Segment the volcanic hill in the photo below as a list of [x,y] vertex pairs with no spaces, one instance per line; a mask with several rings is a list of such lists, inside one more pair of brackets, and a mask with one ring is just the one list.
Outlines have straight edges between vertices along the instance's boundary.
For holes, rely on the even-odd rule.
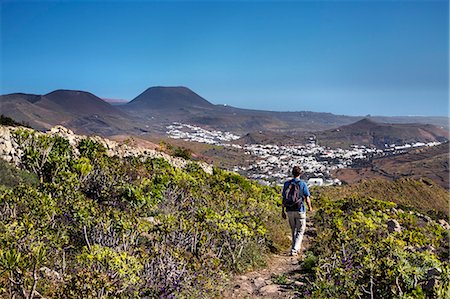
[[[302,141],[305,137],[309,138],[309,132],[329,131],[316,134],[320,140],[339,145],[367,143],[377,145],[405,140],[414,140],[416,135],[421,140],[430,140],[446,135],[440,131],[438,127],[418,125],[413,129],[410,124],[407,131],[401,125],[372,123],[368,120],[346,127],[362,119],[357,116],[336,115],[329,113],[304,111],[292,112],[283,112],[243,109],[230,106],[213,104],[187,87],[150,87],[134,99],[126,104],[113,105],[88,92],[68,90],[57,90],[45,95],[24,94],[19,93],[0,96],[0,107],[1,113],[18,121],[28,123],[36,129],[45,130],[55,125],[63,125],[79,133],[88,134],[98,134],[107,136],[124,134],[154,136],[165,136],[166,127],[174,122],[180,122],[199,126],[206,129],[228,131],[242,135],[252,132],[276,132],[268,134],[267,138],[258,135],[256,139],[271,140],[282,134],[295,137]],[[448,128],[448,117],[433,117],[411,118],[421,123],[435,123],[444,128]],[[410,118],[384,117],[387,122],[396,123],[401,120],[404,124]],[[378,122],[377,116],[370,119]],[[300,101],[297,107],[301,107]],[[400,134],[400,138],[395,137]]]
[[427,178],[449,191],[449,162],[450,160],[449,141],[440,145],[431,147],[421,147],[402,154],[385,157],[376,158],[371,161],[370,165],[359,167],[344,169],[338,169],[332,172],[333,177],[337,177],[343,181],[352,184],[360,181],[366,179],[382,178],[392,180],[405,177],[417,179],[423,178]]
[[400,145],[408,143],[423,142],[432,142],[436,141],[443,142],[448,141],[449,137],[449,132],[436,126],[428,124],[421,124],[411,123],[403,124],[381,123],[376,122],[371,119],[366,118],[352,124],[343,126],[336,129],[326,130],[315,134],[317,140],[319,144],[332,147],[339,147],[344,148],[353,145],[359,145],[374,146],[378,148],[383,148],[387,145],[395,144]]
[[40,130],[46,130],[56,125],[64,125],[80,133],[93,133],[107,135],[113,134],[118,132],[132,129],[135,126],[130,122],[131,117],[124,112],[109,104],[98,97],[88,92],[69,90],[57,90],[44,95],[40,95],[17,93],[0,96],[0,103],[1,113],[19,121],[28,123],[33,127]]
[[134,99],[126,104],[127,107],[135,109],[167,109],[171,110],[183,108],[211,108],[215,106],[191,90],[185,87],[163,87],[159,86],[149,88]]

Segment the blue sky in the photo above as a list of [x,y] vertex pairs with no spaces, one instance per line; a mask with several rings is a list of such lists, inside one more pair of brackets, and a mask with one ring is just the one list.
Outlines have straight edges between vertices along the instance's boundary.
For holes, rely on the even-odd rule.
[[131,100],[150,86],[187,86],[211,102],[246,108],[285,111],[299,111],[304,110],[351,115],[448,115],[449,71],[449,3],[445,1],[233,1],[138,1],[134,2],[82,1],[1,1],[1,93],[21,92],[43,94],[59,88],[89,91],[101,97]]

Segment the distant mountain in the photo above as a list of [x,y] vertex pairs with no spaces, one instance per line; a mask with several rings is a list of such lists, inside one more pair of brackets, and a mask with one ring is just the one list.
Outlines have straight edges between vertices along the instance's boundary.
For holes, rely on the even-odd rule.
[[383,178],[392,180],[404,177],[419,179],[422,178],[428,178],[438,184],[445,189],[449,191],[449,163],[450,155],[448,142],[432,147],[423,147],[415,149],[403,154],[377,158],[371,161],[370,165],[356,168],[340,169],[334,171],[332,175],[348,183],[355,183],[365,179]]
[[40,95],[17,93],[0,96],[0,106],[2,114],[9,116],[18,121],[29,123],[33,127],[41,130],[45,130],[59,124],[64,125],[80,133],[92,133],[110,135],[121,131],[130,130],[134,125],[130,122],[131,117],[124,112],[109,104],[98,97],[88,92],[69,90],[57,90],[45,95]]
[[[308,111],[290,112],[280,112],[244,109],[221,105],[215,105],[186,87],[150,87],[127,104],[113,105],[88,92],[69,90],[57,90],[45,95],[24,94],[19,93],[0,96],[0,107],[1,113],[18,121],[28,123],[33,127],[40,130],[47,129],[57,124],[61,124],[79,133],[90,133],[108,136],[122,134],[151,135],[163,135],[166,131],[166,127],[174,122],[180,122],[199,126],[208,129],[228,131],[241,135],[253,132],[264,132],[269,136],[263,137],[259,134],[247,137],[259,139],[263,142],[274,140],[286,141],[284,135],[292,136],[297,143],[310,136],[310,132],[331,131],[317,134],[320,141],[333,143],[335,139],[338,144],[362,143],[379,145],[383,142],[396,142],[400,140],[414,140],[413,136],[421,136],[420,140],[432,140],[434,135],[443,135],[435,128],[418,126],[400,139],[392,137],[398,135],[395,125],[378,126],[374,129],[366,130],[363,123],[347,128],[341,127],[360,121],[362,117]],[[429,120],[441,127],[448,129],[448,118],[421,118],[413,117],[414,121],[425,123]],[[393,122],[403,121],[407,122],[408,118],[384,118]],[[334,130],[339,127],[342,132],[338,134]],[[378,121],[379,117],[370,118]],[[411,138],[404,138],[407,134]]]
[[247,133],[239,139],[234,142],[237,144],[276,144],[280,145],[299,144],[304,144],[314,138],[319,145],[333,147],[348,148],[352,145],[374,146],[378,148],[385,148],[385,144],[391,144],[402,145],[407,143],[424,142],[445,142],[449,140],[449,132],[437,126],[424,124],[395,124],[379,123],[369,119],[365,118],[349,125],[341,126],[335,129],[324,130],[322,131],[288,132],[260,131]]
[[310,134],[306,132],[304,133],[292,133],[292,134],[270,131],[260,131],[256,132],[251,132],[246,134],[237,140],[232,143],[243,145],[246,144],[266,144],[287,145],[304,144],[307,140],[307,138]]
[[127,107],[135,109],[155,109],[159,110],[163,109],[167,109],[171,110],[183,108],[211,108],[215,106],[188,88],[184,87],[160,87],[153,87],[149,88],[127,104]]
[[379,123],[367,118],[349,125],[342,126],[338,128],[315,133],[316,138],[319,144],[334,147],[347,147],[353,144],[358,145],[364,145],[375,146],[379,148],[383,148],[387,145],[393,144],[400,145],[408,143],[423,142],[432,142],[436,141],[443,142],[448,141],[449,137],[449,132],[436,126],[427,124],[417,124],[413,123],[407,124],[399,124]]
[[96,115],[125,116],[125,113],[109,104],[100,98],[88,92],[69,90],[57,90],[41,97],[41,100],[35,103],[36,104],[51,110],[63,112],[85,116]]
[[303,112],[278,112],[246,109],[242,109],[230,106],[218,105],[213,104],[186,87],[151,87],[125,105],[116,106],[128,113],[146,120],[147,124],[158,130],[164,131],[166,125],[176,122],[182,122],[200,126],[211,129],[232,131],[238,134],[245,134],[252,131],[261,130],[299,131],[327,129],[356,121],[359,117],[335,115],[329,113]]

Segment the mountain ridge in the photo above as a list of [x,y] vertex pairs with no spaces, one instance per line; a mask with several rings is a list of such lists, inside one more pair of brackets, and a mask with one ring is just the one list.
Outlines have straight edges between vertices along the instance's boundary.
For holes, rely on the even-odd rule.
[[[120,105],[113,105],[87,91],[59,89],[43,95],[28,94],[22,93],[9,94],[0,96],[0,107],[3,114],[19,121],[28,123],[36,129],[45,130],[59,124],[66,126],[77,132],[82,133],[102,134],[106,136],[122,134],[153,134],[160,135],[165,134],[166,127],[174,122],[181,122],[217,130],[228,131],[242,135],[256,131],[272,131],[287,134],[303,134],[303,132],[315,132],[337,128],[354,123],[364,118],[356,116],[337,115],[327,112],[313,112],[309,111],[285,112],[245,109],[221,105],[215,105],[188,88],[183,86],[168,87],[156,86],[147,89],[130,102]],[[448,118],[411,118],[422,123],[432,122],[447,128],[448,124]],[[409,118],[387,118],[383,117],[384,121],[393,123],[399,121],[408,122]],[[379,117],[370,117],[371,120],[379,122]],[[427,134],[426,129],[420,134]]]
[[421,124],[413,123],[403,124],[383,123],[375,122],[373,119],[365,118],[352,124],[342,126],[338,128],[319,132],[316,134],[316,138],[323,144],[327,146],[342,147],[347,147],[352,144],[359,145],[371,145],[380,148],[393,144],[400,145],[407,143],[426,142],[444,142],[449,140],[449,132],[436,126],[429,124]]

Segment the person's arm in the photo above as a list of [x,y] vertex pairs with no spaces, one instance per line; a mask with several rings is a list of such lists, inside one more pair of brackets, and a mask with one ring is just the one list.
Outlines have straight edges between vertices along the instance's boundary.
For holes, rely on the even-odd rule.
[[285,219],[286,219],[285,207],[284,202],[286,188],[287,187],[283,186],[282,197],[282,218]]
[[305,182],[303,185],[303,192],[306,196],[305,195],[306,202],[310,211],[314,211],[313,210],[310,197],[310,193],[308,188]]
[[311,202],[310,196],[306,196],[306,201],[309,209],[312,213],[313,210]]

